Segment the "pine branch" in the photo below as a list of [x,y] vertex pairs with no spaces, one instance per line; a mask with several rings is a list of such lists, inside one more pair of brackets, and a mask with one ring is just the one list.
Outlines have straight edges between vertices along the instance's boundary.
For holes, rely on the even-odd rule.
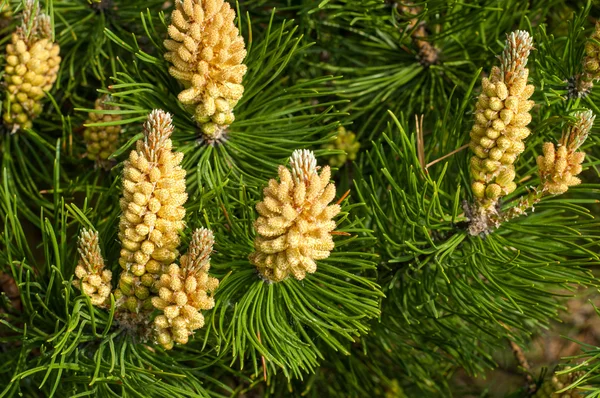
[[[443,359],[457,362],[475,373],[479,367],[494,364],[482,353],[497,344],[501,336],[508,336],[503,324],[509,325],[513,331],[510,336],[518,342],[525,341],[533,327],[546,327],[549,318],[556,317],[559,305],[553,297],[571,284],[594,284],[594,279],[586,269],[598,263],[597,255],[587,248],[595,245],[595,223],[588,210],[567,199],[551,199],[525,219],[507,223],[486,239],[468,238],[461,226],[463,218],[460,214],[460,173],[456,168],[466,163],[450,159],[443,167],[430,168],[426,175],[420,167],[414,135],[407,135],[401,123],[393,119],[394,124],[366,156],[363,169],[378,170],[359,184],[359,197],[367,203],[368,217],[379,242],[377,249],[382,255],[383,262],[379,280],[386,287],[382,327],[394,333],[398,338],[419,341],[415,348],[426,350],[430,347],[444,353]],[[472,356],[466,353],[466,339],[480,343],[482,352]],[[525,290],[536,294],[536,301],[529,300]],[[570,211],[575,211],[582,216],[568,215]],[[454,342],[457,329],[462,331]],[[579,223],[572,227],[575,218]]]
[[[179,132],[173,137],[186,157],[185,168],[203,169],[209,161],[216,173],[226,176],[232,173],[236,178],[243,177],[247,184],[257,184],[271,173],[281,161],[291,154],[292,150],[306,146],[317,146],[327,141],[337,126],[335,107],[340,101],[314,101],[327,93],[321,90],[333,78],[327,77],[299,82],[288,86],[285,79],[278,78],[295,53],[303,51],[292,24],[288,22],[277,27],[272,23],[268,25],[264,37],[257,44],[249,43],[246,61],[249,71],[244,79],[245,90],[244,95],[236,107],[236,120],[228,129],[225,140],[222,144],[210,145],[202,141],[196,123],[177,100],[176,95],[180,90],[177,81],[168,75],[166,62],[141,50],[138,43],[128,44],[111,32],[106,32],[109,38],[135,54],[141,63],[131,66],[121,64],[125,71],[118,74],[110,92],[123,111],[122,124],[137,122],[151,109],[162,108],[176,115],[174,122]],[[164,25],[159,27],[146,16],[142,16],[149,35],[158,44],[165,35],[157,32],[165,29]],[[202,179],[190,179],[189,188],[192,192],[203,184]],[[158,53],[165,51],[159,46]],[[150,67],[153,74],[147,73]]]

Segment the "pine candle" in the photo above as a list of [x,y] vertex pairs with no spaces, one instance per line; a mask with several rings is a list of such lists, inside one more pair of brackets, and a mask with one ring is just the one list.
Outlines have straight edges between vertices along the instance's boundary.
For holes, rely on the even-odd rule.
[[122,246],[119,263],[124,270],[121,274],[117,296],[129,311],[151,310],[150,292],[165,267],[171,264],[178,256],[177,248],[180,242],[179,233],[183,230],[185,211],[183,205],[187,200],[185,181],[186,172],[180,165],[183,158],[183,153],[172,151],[172,143],[170,137],[173,131],[170,114],[160,110],[153,110],[144,126],[145,138],[137,142],[136,148],[125,162],[123,176],[123,196],[120,203],[122,212],[119,228],[119,237]]
[[[121,127],[117,125],[111,126],[87,126],[83,134],[87,149],[87,157],[92,160],[103,166],[107,164],[107,159],[113,152],[117,150],[118,144],[118,139],[121,132]],[[88,113],[88,119],[85,124],[89,124],[105,122],[112,122],[122,120],[120,115],[101,114],[93,112]],[[118,106],[112,106],[105,104],[111,99],[107,96],[102,96],[95,101],[95,110],[119,110]]]
[[335,245],[331,233],[337,225],[333,219],[341,210],[340,204],[329,205],[336,195],[335,185],[329,182],[331,174],[329,166],[325,166],[319,175],[316,159],[310,150],[295,150],[290,159],[291,171],[284,166],[280,166],[278,172],[280,182],[272,178],[264,191],[264,199],[255,206],[259,216],[255,223],[257,235],[254,242],[255,251],[248,258],[257,268],[259,273],[268,281],[279,282],[291,275],[300,281],[309,273],[314,273],[317,268],[316,260],[328,258]]
[[194,231],[188,252],[180,258],[180,266],[172,263],[161,276],[157,284],[159,296],[152,299],[153,306],[163,312],[155,318],[154,323],[156,330],[156,341],[166,349],[171,349],[175,343],[186,344],[191,334],[204,325],[204,317],[200,311],[212,309],[215,303],[213,297],[207,294],[215,291],[219,283],[217,279],[209,276],[208,271],[210,267],[210,255],[213,251],[214,239],[213,232],[205,228]]
[[178,94],[178,100],[194,112],[194,116],[206,138],[213,141],[222,138],[223,130],[234,121],[233,109],[243,95],[244,87],[241,83],[248,68],[242,62],[246,55],[245,44],[234,22],[235,13],[228,3],[221,0],[176,0],[176,9],[172,15],[172,22],[168,29],[169,38],[163,42],[168,51],[163,57],[173,65],[169,68],[170,74],[182,83],[185,89]]
[[470,147],[474,154],[470,161],[470,168],[473,179],[472,186],[473,193],[482,208],[492,208],[501,197],[513,192],[516,188],[514,163],[525,148],[523,140],[531,134],[527,126],[531,120],[529,112],[535,103],[528,98],[534,93],[534,85],[526,85],[529,72],[526,67],[529,53],[532,48],[532,39],[526,31],[516,31],[509,35],[501,58],[502,62],[501,68],[493,67],[489,78],[483,78],[482,83],[483,90],[478,99],[475,115],[475,123],[470,133],[471,139]]
[[110,270],[105,269],[105,263],[100,251],[98,235],[97,232],[84,229],[79,235],[78,244],[78,250],[80,259],[75,269],[75,274],[76,278],[72,284],[79,289],[90,298],[92,304],[101,307],[105,306],[111,291],[111,286],[112,274]]
[[554,195],[566,192],[570,186],[580,185],[581,181],[577,176],[582,172],[582,164],[585,158],[585,152],[577,151],[586,139],[592,127],[595,117],[592,111],[587,111],[575,113],[576,123],[565,130],[559,142],[557,148],[553,143],[547,142],[543,144],[543,155],[538,156],[537,161],[541,180],[543,185],[543,189]]
[[33,119],[40,115],[42,111],[41,101],[45,96],[45,92],[50,90],[56,81],[61,59],[59,55],[60,46],[52,41],[52,30],[49,16],[40,12],[39,3],[29,0],[25,4],[22,23],[11,36],[11,41],[6,48],[6,62],[4,78],[7,97],[5,104],[6,109],[3,115],[4,124],[14,132],[21,128],[31,128]]

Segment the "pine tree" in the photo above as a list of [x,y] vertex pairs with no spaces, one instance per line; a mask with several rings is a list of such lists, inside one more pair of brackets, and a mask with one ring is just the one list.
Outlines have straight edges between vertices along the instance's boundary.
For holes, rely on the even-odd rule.
[[0,41],[3,57],[0,208],[0,396],[105,397],[280,396],[385,397],[462,396],[454,384],[457,371],[476,378],[499,366],[496,352],[514,352],[524,376],[513,396],[598,395],[598,347],[582,345],[582,353],[540,373],[528,367],[525,354],[533,336],[551,327],[568,297],[585,287],[598,287],[595,269],[600,265],[596,182],[599,56],[598,8],[588,3],[557,1],[477,0],[472,2],[359,0],[299,1],[152,0],[0,0]]

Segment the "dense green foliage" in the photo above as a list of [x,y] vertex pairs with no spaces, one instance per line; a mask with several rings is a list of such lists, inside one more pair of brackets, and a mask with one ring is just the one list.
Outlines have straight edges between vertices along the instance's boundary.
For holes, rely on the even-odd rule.
[[[569,80],[580,73],[584,47],[600,10],[584,2],[497,0],[457,1],[435,0],[402,4],[384,0],[254,0],[232,3],[247,51],[243,94],[223,142],[211,143],[204,139],[193,117],[176,98],[182,88],[163,57],[172,2],[128,0],[49,0],[41,3],[52,18],[55,39],[61,46],[62,63],[58,79],[44,102],[44,112],[31,129],[1,133],[2,175],[0,186],[0,275],[12,276],[20,294],[12,298],[8,284],[0,288],[0,396],[109,397],[279,396],[400,397],[453,395],[453,375],[459,368],[476,377],[497,366],[494,351],[510,349],[510,341],[526,348],[532,337],[551,326],[567,298],[581,288],[599,285],[593,271],[600,265],[598,209],[598,126],[582,148],[587,154],[582,183],[560,196],[547,196],[525,215],[508,221],[486,236],[470,236],[466,203],[473,202],[467,147],[476,98],[510,31],[523,28],[533,36],[535,49],[530,60],[530,83],[536,86],[531,136],[516,164],[518,188],[501,202],[502,210],[511,208],[539,182],[536,161],[544,142],[556,142],[576,111],[586,108],[600,115],[598,87],[585,98],[569,98]],[[188,197],[182,248],[187,248],[192,229],[205,226],[216,234],[211,274],[220,279],[213,309],[205,312],[206,323],[188,343],[168,352],[115,321],[116,302],[112,295],[109,309],[96,308],[72,283],[78,258],[76,239],[81,228],[98,230],[103,256],[116,284],[120,272],[118,230],[123,162],[143,134],[141,126],[153,108],[173,114],[173,146],[184,154]],[[247,258],[253,250],[255,210],[265,187],[296,148],[313,150],[321,166],[342,150],[323,148],[334,140],[339,126],[355,132],[362,147],[357,158],[332,171],[342,209],[336,220],[335,248],[329,258],[318,261],[318,270],[301,281],[291,278],[279,283],[266,283]],[[121,120],[94,124],[123,126],[121,138],[107,170],[85,157],[86,148],[82,135],[89,112],[121,116]],[[583,355],[566,360],[581,379],[572,386],[599,396],[598,348],[585,346]],[[13,10],[12,18],[0,32],[2,49],[20,20],[21,1],[0,2]],[[94,110],[94,100],[105,93],[119,110]],[[423,45],[435,55],[424,63]],[[514,396],[529,396],[525,385]]]

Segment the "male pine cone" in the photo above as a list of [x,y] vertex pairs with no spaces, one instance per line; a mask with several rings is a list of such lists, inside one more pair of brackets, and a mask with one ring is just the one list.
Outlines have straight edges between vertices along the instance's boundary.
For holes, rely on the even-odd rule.
[[180,165],[183,158],[183,153],[172,151],[172,143],[170,137],[173,131],[170,114],[160,110],[153,110],[144,125],[145,138],[137,142],[136,150],[132,151],[129,158],[124,164],[123,181],[123,196],[120,203],[122,212],[119,228],[119,238],[122,246],[119,263],[124,270],[121,274],[117,296],[121,303],[131,312],[152,309],[150,294],[164,267],[170,265],[178,256],[177,248],[180,242],[179,233],[183,230],[185,211],[183,205],[187,200],[185,181],[186,172]]
[[3,116],[4,123],[14,132],[21,128],[31,128],[33,119],[42,113],[41,99],[45,97],[45,92],[51,89],[57,77],[61,59],[59,56],[60,46],[52,41],[52,35],[50,17],[40,12],[39,5],[36,1],[28,0],[25,5],[22,23],[11,36],[11,43],[6,46],[6,62],[4,78],[6,90],[5,110]]
[[586,96],[593,87],[595,81],[600,78],[600,45],[596,43],[600,40],[600,22],[597,22],[594,31],[585,45],[585,55],[583,61],[583,71],[577,77],[576,92],[571,92],[572,96],[576,96],[581,97]]
[[547,142],[543,144],[543,155],[538,156],[537,161],[543,191],[552,194],[561,194],[566,192],[570,186],[580,185],[581,181],[577,176],[582,170],[582,164],[585,158],[585,152],[577,151],[586,139],[592,127],[595,117],[590,110],[582,112],[575,113],[576,123],[568,128],[564,131],[557,149],[553,143]]
[[326,259],[335,246],[331,234],[337,225],[332,219],[342,210],[339,204],[329,205],[336,195],[335,185],[329,182],[331,175],[330,166],[325,166],[319,175],[314,154],[307,150],[295,150],[290,159],[291,172],[284,166],[280,166],[278,171],[280,182],[272,178],[264,191],[264,200],[255,206],[259,216],[254,225],[257,233],[254,243],[255,251],[248,258],[257,267],[258,271],[267,281],[279,282],[291,275],[301,281],[308,273],[315,273],[317,266],[315,260]]
[[186,344],[191,334],[204,325],[204,318],[200,311],[214,308],[214,299],[207,294],[215,291],[219,283],[217,279],[209,276],[208,271],[210,267],[210,255],[213,249],[214,239],[212,231],[202,228],[196,230],[193,235],[188,252],[180,258],[181,267],[173,263],[168,267],[167,272],[162,274],[158,283],[158,297],[153,297],[152,302],[155,308],[161,310],[162,314],[157,316],[154,321],[157,342],[167,349],[171,349],[175,343]]
[[170,74],[181,82],[185,89],[179,93],[178,99],[192,111],[206,138],[213,141],[221,138],[225,127],[234,121],[233,109],[242,96],[244,91],[242,80],[248,68],[242,62],[246,54],[244,41],[234,23],[235,13],[228,3],[221,0],[176,0],[176,9],[172,15],[172,23],[168,28],[169,39],[163,42],[168,51],[163,57],[173,65],[169,68]]
[[335,150],[343,150],[345,153],[333,156],[329,158],[329,164],[333,167],[342,167],[346,162],[355,160],[360,149],[360,142],[357,140],[354,132],[346,130],[343,126],[340,126],[337,131],[336,139],[332,142],[328,143],[323,146],[324,149]]
[[78,251],[80,255],[80,259],[75,269],[75,274],[76,278],[72,284],[79,289],[90,298],[92,304],[98,306],[105,306],[111,291],[111,284],[112,274],[110,270],[105,269],[104,260],[100,252],[99,241],[97,232],[84,229],[81,232],[78,241]]
[[530,111],[535,103],[528,98],[534,93],[534,85],[527,85],[528,73],[526,66],[529,53],[532,48],[532,39],[526,31],[516,31],[509,35],[501,58],[502,62],[501,68],[493,66],[490,77],[482,80],[483,89],[476,106],[475,123],[470,133],[471,139],[470,148],[474,154],[470,161],[470,168],[473,179],[472,189],[477,201],[482,208],[492,208],[500,198],[516,190],[514,161],[525,149],[523,140],[530,135],[530,130],[526,127],[531,121]]
[[[117,148],[119,135],[121,131],[121,127],[116,124],[111,126],[87,126],[83,134],[87,149],[87,157],[101,165],[105,165],[108,158]],[[88,115],[88,119],[85,124],[91,124],[111,122],[122,120],[120,115],[103,114],[91,111]],[[110,106],[105,103],[110,100],[108,96],[99,97],[95,102],[95,110],[99,111],[110,110],[118,110],[118,106]]]

